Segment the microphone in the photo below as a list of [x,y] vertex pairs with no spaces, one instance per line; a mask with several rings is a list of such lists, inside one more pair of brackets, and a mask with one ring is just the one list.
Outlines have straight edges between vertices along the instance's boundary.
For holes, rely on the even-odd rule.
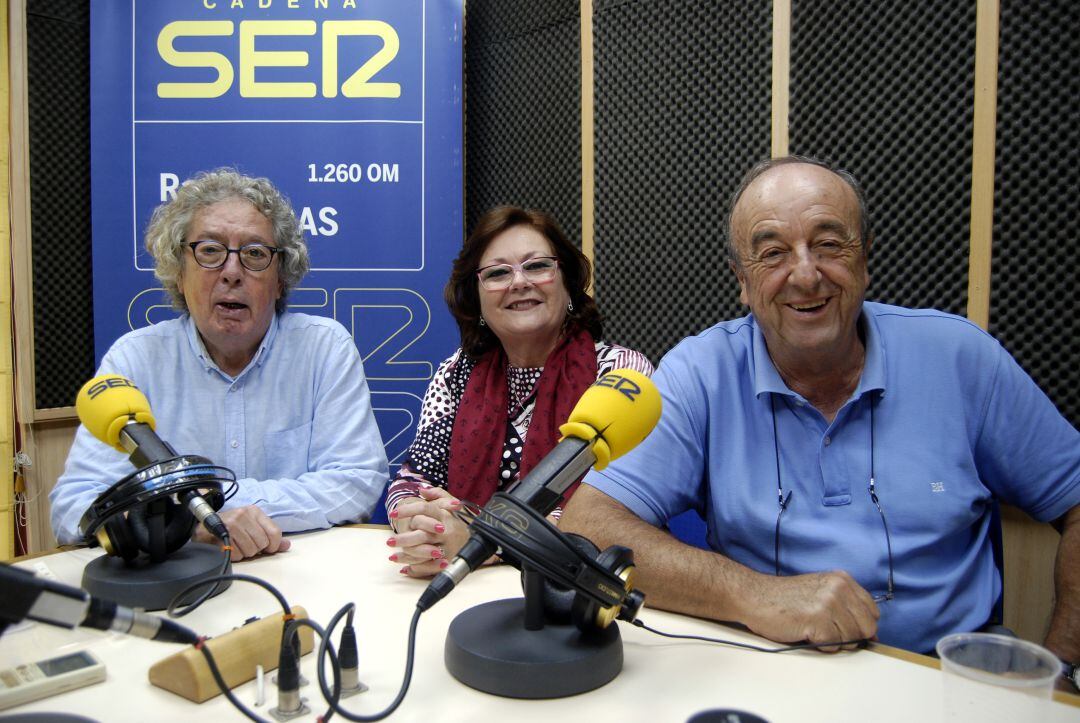
[[[176,451],[156,434],[156,422],[147,399],[134,383],[121,375],[105,374],[94,378],[85,383],[77,395],[76,410],[80,421],[93,436],[108,445],[127,455],[134,466],[140,469],[178,457]],[[227,540],[228,529],[210,503],[195,490],[187,489],[177,494],[178,498],[210,533],[221,540]]]
[[[564,491],[591,467],[601,471],[612,461],[637,446],[654,428],[661,415],[661,396],[648,376],[631,369],[617,369],[602,376],[586,390],[572,411],[568,421],[559,428],[562,438],[553,450],[521,480],[507,491],[506,495],[545,516],[556,507]],[[446,569],[436,575],[419,599],[417,607],[425,611],[444,597],[467,575],[497,551],[497,545],[475,531]]]
[[115,631],[152,640],[191,644],[198,642],[198,636],[191,630],[172,621],[119,605],[113,601],[92,596],[84,590],[39,577],[28,571],[5,564],[0,564],[0,586],[5,592],[0,598],[0,632],[7,624],[20,622],[26,618],[51,625],[72,629],[76,626]]

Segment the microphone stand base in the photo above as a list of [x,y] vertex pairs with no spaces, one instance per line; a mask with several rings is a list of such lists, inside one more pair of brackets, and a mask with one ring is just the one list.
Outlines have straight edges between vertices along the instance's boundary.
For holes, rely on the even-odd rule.
[[[189,542],[160,563],[151,563],[148,556],[141,555],[130,565],[117,556],[103,555],[86,564],[80,586],[94,596],[114,601],[124,606],[152,611],[166,609],[175,595],[190,585],[217,575],[220,571],[224,554],[220,547],[203,543]],[[215,596],[231,586],[231,581],[224,581],[218,585]],[[199,588],[185,600],[185,604],[203,593],[206,588]],[[231,572],[231,562],[224,572]]]
[[481,604],[459,614],[450,625],[445,642],[444,657],[447,670],[461,682],[475,689],[503,697],[533,699],[566,697],[595,689],[611,681],[621,671],[623,656],[621,637],[616,624],[584,633],[572,625],[547,625],[539,630],[525,630],[525,598],[512,598]]

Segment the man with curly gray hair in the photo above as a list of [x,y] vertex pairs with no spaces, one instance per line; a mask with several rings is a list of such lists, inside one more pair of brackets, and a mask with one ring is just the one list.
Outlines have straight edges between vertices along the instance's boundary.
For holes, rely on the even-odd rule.
[[[237,472],[238,490],[221,511],[231,534],[234,559],[287,550],[291,542],[281,534],[369,518],[388,476],[386,455],[374,419],[362,364],[350,334],[334,320],[286,311],[286,297],[309,269],[308,254],[295,213],[286,198],[265,178],[251,178],[228,168],[197,174],[154,211],[146,235],[146,246],[155,259],[155,273],[181,317],[125,334],[106,354],[97,374],[117,373],[134,380],[155,409],[159,434],[181,452],[203,455]],[[129,472],[127,459],[79,428],[65,471],[51,493],[53,528],[61,544],[80,541],[83,535],[78,526],[84,512],[102,491]],[[195,538],[209,541],[200,526]]]

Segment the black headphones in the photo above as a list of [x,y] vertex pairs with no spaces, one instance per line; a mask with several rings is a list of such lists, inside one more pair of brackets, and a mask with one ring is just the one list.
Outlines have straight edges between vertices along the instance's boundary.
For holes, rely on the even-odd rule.
[[[545,619],[551,623],[561,625],[573,624],[581,631],[607,627],[619,615],[620,607],[611,606],[603,607],[592,597],[578,592],[574,589],[545,578],[543,584],[542,597]],[[589,539],[573,533],[561,533],[584,556],[623,580],[628,593],[638,593],[632,589],[634,577],[633,551],[621,545],[613,545],[602,551]],[[526,576],[523,570],[522,577],[523,590],[526,585]]]
[[118,556],[131,563],[144,551],[153,563],[160,562],[184,545],[191,537],[196,521],[187,506],[176,501],[175,496],[188,492],[200,494],[216,510],[220,509],[226,499],[221,489],[225,483],[235,485],[235,476],[229,469],[214,465],[207,458],[196,455],[182,455],[139,469],[105,490],[91,505],[81,519],[79,529],[86,543],[91,547],[99,545],[109,554]]
[[642,605],[645,594],[633,587],[635,572],[632,550],[616,544],[601,551],[587,538],[561,532],[536,510],[510,495],[501,492],[495,494],[471,522],[472,530],[500,547],[499,555],[510,564],[538,572],[545,580],[543,595],[546,616],[551,622],[563,624],[570,622],[584,631],[608,627],[615,619],[633,621]]

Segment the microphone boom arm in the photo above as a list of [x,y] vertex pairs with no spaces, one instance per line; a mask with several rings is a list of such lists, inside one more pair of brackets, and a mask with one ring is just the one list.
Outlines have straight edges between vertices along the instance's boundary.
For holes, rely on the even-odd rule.
[[515,485],[508,489],[507,493],[524,502],[543,516],[550,514],[558,505],[564,492],[596,462],[596,456],[591,448],[595,440],[586,440],[575,437],[567,437],[546,456],[523,478]]

